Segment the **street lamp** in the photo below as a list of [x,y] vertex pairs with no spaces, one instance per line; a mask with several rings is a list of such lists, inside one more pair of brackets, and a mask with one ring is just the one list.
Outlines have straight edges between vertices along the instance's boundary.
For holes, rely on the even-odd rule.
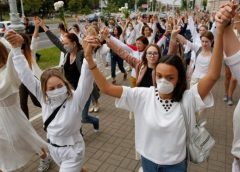
[[23,0],[20,0],[21,7],[22,17],[23,19],[25,17],[23,4]]
[[9,0],[8,3],[9,3],[10,11],[10,16],[11,26],[10,24],[9,28],[14,30],[18,32],[23,32],[24,30],[24,26],[21,22],[19,16],[19,14],[17,10],[17,5],[16,0]]

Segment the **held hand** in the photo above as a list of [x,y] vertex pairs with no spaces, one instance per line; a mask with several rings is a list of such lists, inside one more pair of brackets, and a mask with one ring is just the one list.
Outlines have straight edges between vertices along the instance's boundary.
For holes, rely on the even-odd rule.
[[181,31],[181,27],[176,25],[175,27],[174,25],[174,27],[171,34],[172,37],[176,37],[180,32]]
[[39,25],[42,27],[46,26],[45,25],[44,21],[40,18],[38,18],[39,20]]
[[35,16],[33,22],[34,20],[34,25],[35,27],[39,27],[40,26],[40,22],[41,22],[39,18],[40,17]]
[[93,50],[100,46],[101,46],[101,45],[98,38],[95,36],[87,36],[83,41],[83,45],[84,53],[86,60],[89,60],[89,58],[92,58]]
[[24,40],[21,35],[17,34],[15,31],[11,30],[12,31],[8,31],[5,35],[6,36],[4,36],[6,40],[10,43],[13,48],[17,48],[21,47],[24,41]]
[[109,30],[106,26],[101,32],[101,37],[106,40],[109,36]]
[[228,25],[231,20],[235,15],[236,13],[235,11],[237,6],[235,6],[237,5],[232,3],[234,2],[229,2],[229,3],[222,5],[220,9],[216,14],[215,17],[217,28],[223,29]]

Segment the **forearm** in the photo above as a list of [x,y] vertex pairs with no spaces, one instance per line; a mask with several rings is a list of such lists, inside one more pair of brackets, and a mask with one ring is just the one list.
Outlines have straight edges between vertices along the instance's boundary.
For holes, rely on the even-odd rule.
[[122,87],[120,86],[115,86],[109,83],[108,83],[106,79],[98,69],[96,66],[95,62],[92,59],[88,60],[89,69],[91,69],[91,71],[97,85],[102,92],[110,96],[111,96],[115,97],[120,98],[122,94]]
[[59,50],[63,52],[66,53],[66,50],[64,48],[62,43],[57,36],[53,34],[49,29],[48,31],[47,29],[46,34],[51,42],[58,48],[61,49]]
[[238,52],[240,49],[240,43],[231,26],[230,26],[225,29],[223,38],[224,44],[224,51],[227,57],[231,56]]
[[30,69],[25,57],[24,56],[21,52],[21,49],[19,48],[14,48],[13,50],[12,48],[13,58],[13,62],[15,69],[16,70],[21,81],[36,98],[37,98],[39,102],[41,98],[40,86],[40,83],[35,77]]

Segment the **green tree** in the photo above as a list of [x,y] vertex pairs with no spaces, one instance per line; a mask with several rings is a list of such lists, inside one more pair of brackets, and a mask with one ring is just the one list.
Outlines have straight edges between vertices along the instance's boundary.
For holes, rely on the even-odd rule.
[[38,0],[23,0],[24,9],[27,15],[27,13],[31,13],[30,14],[38,13],[40,8],[41,8],[41,6],[43,2],[44,1]]
[[84,0],[70,0],[68,3],[68,9],[72,12],[77,13],[81,8],[82,10],[83,5],[82,7],[83,1]]

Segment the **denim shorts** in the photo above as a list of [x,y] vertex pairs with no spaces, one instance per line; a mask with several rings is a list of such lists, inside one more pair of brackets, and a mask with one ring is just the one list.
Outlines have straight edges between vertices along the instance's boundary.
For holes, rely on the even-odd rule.
[[144,172],[187,172],[187,159],[186,159],[181,162],[177,164],[171,165],[160,165],[153,162],[147,159],[142,156],[141,157],[141,164]]

